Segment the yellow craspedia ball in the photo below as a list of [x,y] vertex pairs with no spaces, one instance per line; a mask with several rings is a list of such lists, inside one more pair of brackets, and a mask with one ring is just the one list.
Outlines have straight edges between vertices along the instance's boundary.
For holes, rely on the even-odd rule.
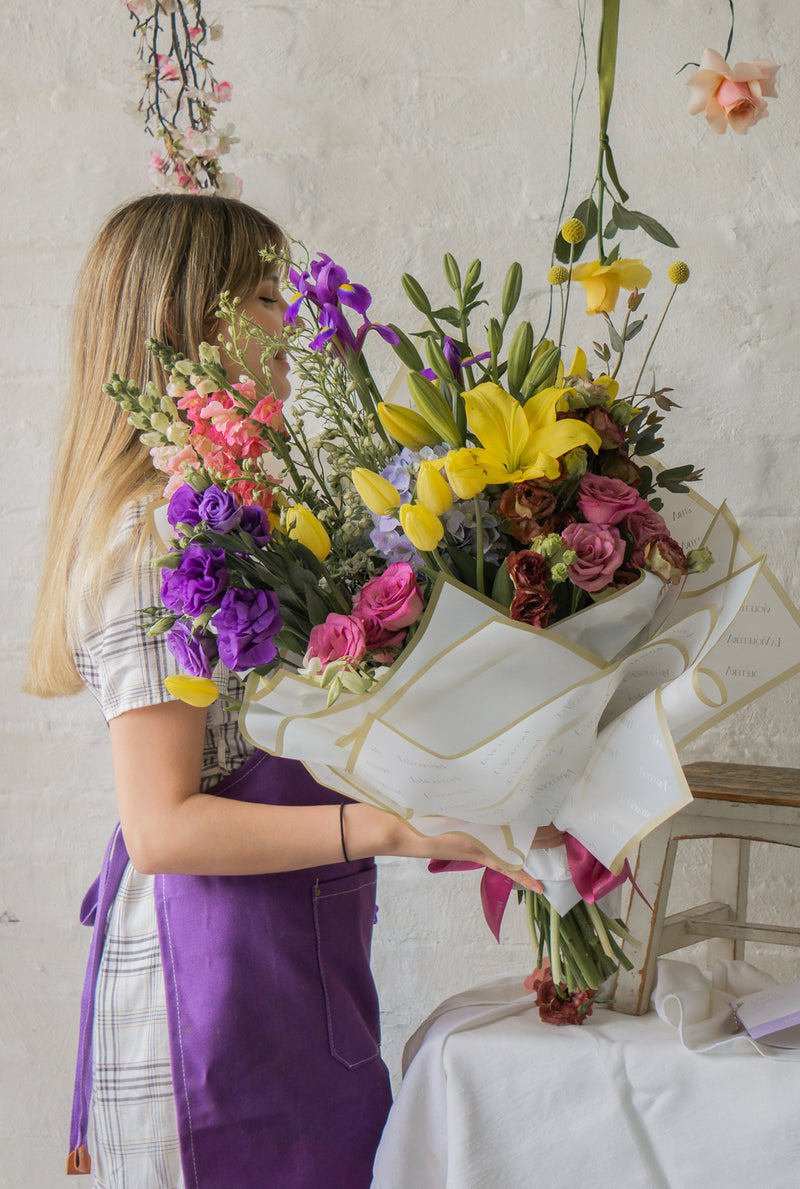
[[569,277],[569,272],[563,265],[556,265],[551,267],[547,274],[547,283],[552,286],[561,285],[567,281]]
[[584,239],[586,232],[586,228],[582,221],[576,218],[571,218],[561,227],[561,233],[562,237],[567,243],[572,244],[580,243]]
[[668,278],[673,284],[678,285],[685,283],[689,279],[690,273],[688,265],[682,261],[676,261],[669,266],[668,271]]

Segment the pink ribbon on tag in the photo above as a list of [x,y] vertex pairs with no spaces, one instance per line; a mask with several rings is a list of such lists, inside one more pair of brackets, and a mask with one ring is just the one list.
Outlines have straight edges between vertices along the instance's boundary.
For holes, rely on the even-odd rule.
[[[565,833],[563,839],[571,875],[577,891],[585,902],[594,903],[628,880],[632,883],[634,890],[644,899],[633,879],[629,864],[626,859],[619,874],[615,876],[572,835]],[[501,923],[514,883],[512,878],[493,869],[485,868],[480,889],[481,902],[486,922],[498,942]],[[462,861],[430,860],[428,870],[433,873],[455,871],[478,870],[481,864]]]

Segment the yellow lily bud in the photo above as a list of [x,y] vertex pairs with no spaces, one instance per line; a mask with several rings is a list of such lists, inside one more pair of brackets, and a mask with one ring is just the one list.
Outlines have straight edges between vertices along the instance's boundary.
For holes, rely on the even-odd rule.
[[388,514],[396,509],[400,501],[399,491],[387,480],[366,468],[358,467],[351,472],[351,478],[361,499],[370,511],[379,516]]
[[201,708],[206,708],[216,701],[219,692],[215,683],[209,678],[181,674],[165,678],[164,683],[169,693],[189,705]]
[[436,464],[430,460],[421,462],[418,472],[415,497],[419,504],[423,505],[436,516],[440,516],[449,509],[453,501],[453,496],[449,485]]
[[324,561],[331,549],[331,541],[324,527],[313,513],[302,505],[297,505],[287,510],[285,517],[286,527],[290,538],[297,541],[307,548],[320,561]]
[[402,529],[408,539],[414,547],[422,552],[429,552],[435,549],[444,535],[444,530],[439,518],[423,505],[404,504],[399,507],[399,516]]
[[382,402],[377,405],[378,416],[384,428],[399,444],[413,450],[418,450],[425,446],[433,446],[441,443],[442,438],[420,414],[403,406]]

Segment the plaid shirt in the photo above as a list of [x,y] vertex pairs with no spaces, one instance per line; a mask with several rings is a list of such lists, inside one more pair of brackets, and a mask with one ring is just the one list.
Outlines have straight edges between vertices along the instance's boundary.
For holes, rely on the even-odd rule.
[[[140,874],[128,863],[107,921],[103,953],[97,982],[93,1028],[91,1138],[94,1189],[183,1189],[176,1115],[171,1078],[164,981],[160,957],[154,901],[154,877]],[[143,506],[133,504],[122,521],[114,546],[120,552],[97,600],[83,599],[79,619],[79,645],[74,656],[78,671],[108,721],[129,710],[171,701],[162,679],[180,671],[163,637],[148,637],[143,630],[143,609],[160,603],[159,578],[151,563],[158,550],[149,535],[137,559],[137,546],[143,520]],[[200,789],[206,790],[243,763],[253,751],[237,728],[236,717],[216,702],[208,710]],[[242,684],[221,666],[213,676],[221,692],[241,697]]]

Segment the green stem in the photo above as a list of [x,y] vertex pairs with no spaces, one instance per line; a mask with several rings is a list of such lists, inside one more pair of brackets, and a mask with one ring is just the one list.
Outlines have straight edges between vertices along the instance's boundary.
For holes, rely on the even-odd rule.
[[350,615],[352,611],[352,607],[347,602],[339,590],[333,578],[328,569],[323,562],[319,562],[321,571],[327,585],[336,602],[343,614]]
[[586,902],[586,910],[596,932],[599,941],[604,953],[613,960],[615,956],[610,944],[609,938],[600,915],[599,911],[594,903]]
[[611,377],[613,379],[616,377],[623,359],[625,349],[626,337],[631,311],[627,309],[621,337],[622,339],[622,348],[619,354],[617,362]]
[[524,893],[525,897],[525,909],[527,926],[532,948],[535,954],[539,945],[539,938],[536,931],[534,905],[534,896],[538,894],[527,888]]
[[550,912],[548,950],[553,980],[558,986],[563,980],[563,973],[560,956],[560,916],[551,904]]
[[634,386],[633,397],[637,395],[639,384],[641,380],[651,352],[660,331],[669,308],[677,290],[677,285],[674,286],[648,348]]
[[485,594],[484,570],[484,537],[483,514],[479,496],[477,494],[473,499],[476,524],[476,587],[479,593]]
[[558,347],[560,352],[562,346],[571,287],[573,264],[575,245],[570,243],[569,275],[567,279],[566,288],[566,296],[562,298],[562,311],[560,325]]

